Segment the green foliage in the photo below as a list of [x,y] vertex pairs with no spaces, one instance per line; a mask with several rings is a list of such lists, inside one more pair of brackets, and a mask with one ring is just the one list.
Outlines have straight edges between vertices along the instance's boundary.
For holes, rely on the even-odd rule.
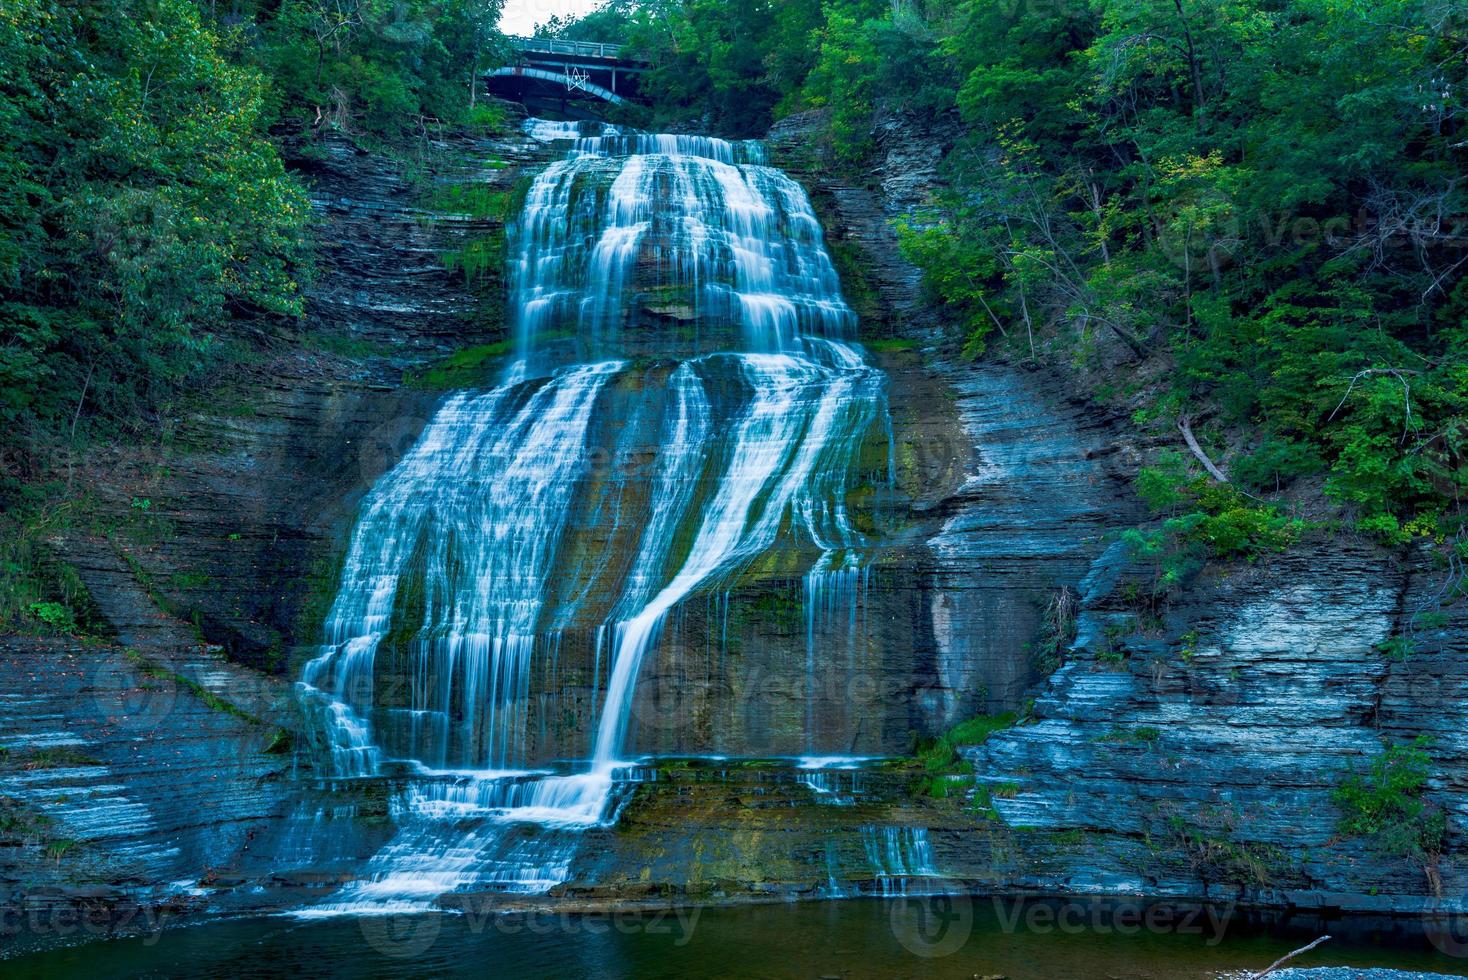
[[35,498],[60,493],[59,488],[41,485],[9,487],[0,482],[0,499],[8,498],[8,506],[0,516],[0,631],[100,635],[102,628],[88,592],[73,568],[53,555],[47,539],[75,522],[76,505],[49,505]]
[[0,413],[7,443],[75,435],[79,420],[92,417],[135,427],[178,386],[198,377],[229,348],[232,324],[240,320],[301,315],[300,276],[308,202],[260,131],[267,88],[260,74],[230,64],[189,0],[113,0],[75,5],[17,0],[0,11],[0,169],[8,189],[0,195]]
[[1066,652],[1075,639],[1079,606],[1079,596],[1068,587],[1062,587],[1047,602],[1042,613],[1040,634],[1035,646],[1032,659],[1037,669],[1044,674],[1053,673],[1063,662]]
[[516,217],[524,195],[515,189],[503,190],[483,181],[465,183],[451,183],[436,185],[422,199],[419,206],[430,211],[463,215],[477,219],[492,219],[506,224]]
[[536,36],[557,38],[565,40],[621,44],[629,42],[633,19],[639,5],[631,0],[607,0],[598,9],[581,17],[554,15],[544,22],[537,25]]
[[1443,852],[1446,822],[1443,812],[1423,799],[1431,766],[1430,737],[1420,736],[1411,742],[1388,746],[1372,763],[1367,773],[1349,775],[1335,792],[1334,799],[1343,812],[1339,825],[1340,832],[1346,835],[1368,837],[1388,853],[1431,861]]
[[207,7],[227,23],[229,44],[238,57],[259,67],[272,81],[272,112],[300,129],[326,124],[340,131],[392,140],[439,122],[497,128],[505,121],[497,109],[483,107],[475,97],[474,80],[486,70],[504,62],[509,54],[496,26],[503,0],[239,0],[228,8],[210,3]]
[[640,55],[650,61],[652,68],[641,80],[641,91],[654,100],[654,125],[694,124],[735,137],[760,136],[774,118],[776,106],[791,99],[816,59],[810,36],[823,22],[820,0],[647,0],[629,13],[624,37]]
[[81,842],[67,838],[48,842],[45,848],[45,856],[59,863],[64,856],[81,846]]
[[855,165],[873,151],[872,123],[879,107],[931,120],[954,105],[955,94],[950,82],[951,64],[942,51],[942,26],[951,5],[942,2],[883,4],[860,0],[825,5],[825,23],[815,33],[819,54],[797,95],[785,99],[784,108],[826,108],[829,113],[829,139],[836,161]]
[[967,746],[983,744],[993,733],[1012,727],[1017,719],[1015,712],[1006,712],[998,715],[988,716],[980,716],[960,724],[949,730],[942,738],[954,746]]
[[989,334],[1000,321],[989,299],[992,295],[1005,313],[1009,309],[999,297],[1003,287],[998,283],[999,271],[994,255],[985,243],[964,235],[957,223],[937,217],[931,217],[921,225],[914,219],[900,219],[895,225],[902,254],[922,270],[924,284],[936,300],[948,308],[965,335],[964,355],[973,359],[984,352]]
[[1019,784],[1011,782],[979,784],[974,786],[971,806],[972,810],[987,820],[998,821],[1000,817],[993,801],[997,799],[1009,799],[1017,795],[1021,788]]
[[273,733],[270,740],[262,751],[266,754],[279,755],[287,755],[293,750],[295,743],[295,738],[293,733],[287,729],[277,728]]
[[961,747],[981,744],[994,733],[1013,726],[1017,720],[1014,712],[1009,712],[998,715],[977,717],[959,724],[937,738],[919,745],[916,754],[921,773],[914,782],[911,792],[935,798],[946,798],[955,779],[973,771],[970,764],[960,758],[957,750]]
[[297,644],[317,644],[323,640],[325,623],[339,589],[345,549],[336,549],[314,556],[301,579],[302,599],[292,627],[294,638]]
[[212,710],[229,715],[251,726],[262,727],[265,723],[239,706],[221,698],[190,677],[171,670],[135,651],[127,650],[124,655],[144,676],[169,683],[186,690]]
[[501,232],[489,235],[476,236],[466,241],[461,247],[442,256],[446,268],[460,272],[469,283],[476,283],[493,276],[497,281],[506,260],[506,236]]
[[[1039,182],[1024,241],[1054,253],[1049,320],[1061,320],[1084,308],[1148,347],[1171,348],[1179,365],[1173,395],[1218,404],[1228,421],[1255,427],[1260,436],[1238,476],[1247,485],[1270,490],[1297,476],[1328,471],[1328,491],[1365,518],[1439,511],[1462,496],[1462,422],[1468,403],[1454,295],[1460,271],[1440,242],[1411,230],[1386,231],[1387,220],[1417,221],[1428,210],[1464,211],[1453,123],[1462,64],[1444,78],[1440,58],[1461,46],[1462,13],[1438,17],[1429,4],[1399,0],[1384,5],[1300,0],[1278,5],[1206,1],[1190,8],[1105,2],[1091,5],[1099,20],[1078,20],[1047,43],[1050,81],[1062,70],[1065,95],[1016,104],[1005,118],[994,109],[1046,73],[1032,73],[1016,88],[1011,57],[998,50],[976,64],[966,86],[983,95],[962,108],[1007,158],[988,157],[963,175],[977,190]],[[1137,47],[1139,33],[1160,43]],[[1134,286],[1146,284],[1145,306]]]
[[404,379],[410,386],[432,390],[443,390],[484,384],[492,367],[512,350],[509,340],[495,343],[466,348],[428,366],[411,372]]
[[1285,864],[1288,858],[1280,849],[1271,845],[1240,841],[1235,836],[1241,820],[1231,807],[1205,807],[1189,817],[1174,813],[1168,816],[1165,824],[1167,843],[1182,855],[1193,872],[1204,881],[1223,881],[1250,887],[1268,887],[1272,882],[1274,869]]
[[1129,729],[1115,726],[1104,736],[1098,740],[1109,743],[1153,746],[1161,739],[1162,734],[1160,730],[1154,727],[1145,726]]
[[13,761],[26,770],[36,770],[78,767],[100,766],[102,763],[71,746],[59,746],[19,753]]
[[1141,469],[1136,480],[1137,494],[1151,509],[1166,516],[1158,527],[1128,530],[1123,536],[1136,557],[1156,561],[1159,569],[1155,592],[1161,595],[1177,587],[1209,557],[1255,559],[1263,555],[1283,551],[1296,541],[1306,526],[1304,522],[1281,514],[1277,507],[1248,498],[1235,487],[1190,472],[1180,452],[1164,452],[1155,465]]
[[61,603],[52,601],[39,601],[30,603],[29,608],[30,613],[39,621],[57,632],[68,633],[75,631],[76,625],[74,617],[70,609]]
[[[1251,435],[1230,465],[1244,490],[1276,492],[1300,477],[1317,477],[1366,530],[1392,542],[1455,531],[1468,485],[1468,297],[1458,233],[1468,206],[1463,92],[1468,90],[1464,9],[1432,0],[1199,0],[1182,3],[995,4],[973,0],[792,0],[651,0],[635,7],[617,3],[617,23],[655,65],[646,90],[658,100],[657,118],[755,136],[773,117],[812,107],[826,110],[828,146],[838,164],[858,163],[872,154],[875,121],[894,117],[936,119],[953,110],[963,125],[932,208],[898,225],[904,250],[961,330],[968,354],[978,356],[1002,333],[1022,339],[1028,356],[1052,352],[1081,363],[1102,354],[1175,365],[1137,412],[1142,424],[1173,417],[1181,404],[1213,408],[1220,424]],[[1226,551],[1267,548],[1272,529],[1258,516],[1230,506],[1185,531]]]
[[[338,334],[313,331],[302,336],[301,341],[305,348],[351,359],[362,359],[389,354],[392,350],[391,345]],[[246,402],[241,407],[244,414],[253,414],[255,406]],[[238,541],[239,535],[235,534],[229,539]]]
[[1389,660],[1400,662],[1408,660],[1415,651],[1411,640],[1408,636],[1399,635],[1391,637],[1377,645],[1378,651]]

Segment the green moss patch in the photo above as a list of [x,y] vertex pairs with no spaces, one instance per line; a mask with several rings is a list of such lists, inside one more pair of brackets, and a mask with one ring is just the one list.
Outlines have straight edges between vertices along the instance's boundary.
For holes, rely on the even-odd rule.
[[406,384],[415,388],[430,390],[444,390],[482,385],[488,381],[499,360],[512,352],[512,343],[508,340],[466,348],[423,368],[407,372],[404,379]]

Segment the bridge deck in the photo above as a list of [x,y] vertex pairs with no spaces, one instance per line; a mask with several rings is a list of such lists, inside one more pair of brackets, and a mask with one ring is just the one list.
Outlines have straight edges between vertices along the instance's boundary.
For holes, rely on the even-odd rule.
[[572,41],[550,38],[510,37],[510,46],[523,54],[553,56],[558,59],[592,59],[625,62],[628,67],[641,66],[644,62],[627,54],[625,45],[598,42]]

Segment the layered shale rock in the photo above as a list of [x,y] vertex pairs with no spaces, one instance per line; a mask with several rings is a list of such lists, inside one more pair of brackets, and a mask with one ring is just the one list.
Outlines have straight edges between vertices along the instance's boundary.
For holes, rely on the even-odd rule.
[[[1255,567],[1223,566],[1211,570],[1156,624],[1143,629],[1116,576],[1097,574],[1088,579],[1076,650],[1036,700],[1032,720],[967,751],[981,785],[1011,788],[993,804],[1006,823],[1033,833],[1076,836],[1086,847],[1032,867],[1014,883],[1040,889],[1230,897],[1290,905],[1413,911],[1461,891],[1462,870],[1452,852],[1426,866],[1340,834],[1336,792],[1349,773],[1364,773],[1385,744],[1451,728],[1433,749],[1435,770],[1459,771],[1462,741],[1457,726],[1464,674],[1442,655],[1391,661],[1381,649],[1397,628],[1399,609],[1424,569],[1405,569],[1377,548],[1320,540]],[[1435,779],[1430,799],[1459,815],[1465,803],[1457,779]]]
[[255,716],[239,706],[268,707],[276,693],[266,680],[200,651],[156,659],[113,647],[30,640],[0,640],[0,674],[5,680],[0,717],[0,909],[37,917],[43,928],[66,910],[91,909],[103,929],[132,921],[141,909],[182,913],[196,903],[198,885],[216,869],[228,867],[263,827],[282,814],[283,785],[291,767],[289,735],[268,716]]

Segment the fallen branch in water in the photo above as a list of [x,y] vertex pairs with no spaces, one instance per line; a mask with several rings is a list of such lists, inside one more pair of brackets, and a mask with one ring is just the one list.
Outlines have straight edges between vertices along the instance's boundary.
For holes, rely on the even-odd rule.
[[1264,970],[1251,976],[1249,980],[1258,980],[1273,972],[1289,961],[1311,950],[1330,939],[1330,936],[1326,935],[1318,938],[1309,944],[1294,951],[1280,958]]

